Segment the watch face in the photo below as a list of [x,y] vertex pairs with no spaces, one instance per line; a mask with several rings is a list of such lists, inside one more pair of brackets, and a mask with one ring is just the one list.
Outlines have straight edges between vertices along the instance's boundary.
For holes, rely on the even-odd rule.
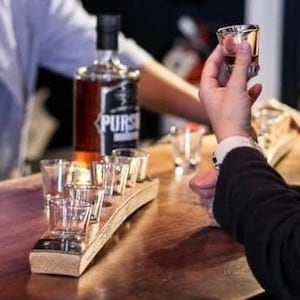
[[214,166],[217,171],[220,169],[221,163],[218,163],[217,159],[215,155],[215,153],[213,153],[212,160]]

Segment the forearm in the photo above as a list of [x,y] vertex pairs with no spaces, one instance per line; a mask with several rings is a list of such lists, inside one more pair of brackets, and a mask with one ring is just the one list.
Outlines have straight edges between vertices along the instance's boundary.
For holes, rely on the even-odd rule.
[[300,198],[298,193],[294,192],[274,170],[270,168],[260,154],[255,150],[247,148],[239,148],[229,153],[222,165],[216,189],[214,212],[216,218],[223,228],[245,245],[247,257],[250,267],[262,286],[281,299],[296,299],[295,295],[300,296],[299,280],[300,276],[300,227],[299,223],[300,207]]
[[155,61],[150,59],[141,70],[141,78],[139,86],[139,97],[141,105],[144,107],[157,112],[172,114],[176,116],[200,123],[209,124],[206,113],[198,97],[198,89],[173,73]]

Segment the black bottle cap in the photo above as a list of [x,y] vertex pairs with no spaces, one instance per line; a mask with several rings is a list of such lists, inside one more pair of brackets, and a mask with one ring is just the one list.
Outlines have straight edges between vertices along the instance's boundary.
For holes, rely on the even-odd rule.
[[101,15],[97,16],[97,28],[96,26],[97,34],[97,49],[108,50],[118,50],[118,34],[120,30],[121,19],[120,15]]

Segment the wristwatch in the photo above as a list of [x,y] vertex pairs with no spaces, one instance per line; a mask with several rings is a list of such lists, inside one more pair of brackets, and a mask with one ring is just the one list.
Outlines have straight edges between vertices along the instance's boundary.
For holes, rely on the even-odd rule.
[[232,136],[227,138],[226,138],[220,142],[217,146],[212,158],[213,163],[217,171],[218,170],[219,170],[224,159],[227,154],[232,150],[239,147],[248,147],[253,148],[257,150],[261,153],[264,154],[263,150],[262,149],[259,145],[260,144],[256,143],[252,137],[236,136]]

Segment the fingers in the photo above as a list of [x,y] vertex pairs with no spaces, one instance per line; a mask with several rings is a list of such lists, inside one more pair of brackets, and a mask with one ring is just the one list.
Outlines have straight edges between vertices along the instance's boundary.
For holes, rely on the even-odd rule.
[[256,101],[261,93],[262,89],[262,85],[260,84],[255,84],[255,85],[251,87],[248,91],[249,97],[250,95],[250,99],[252,103],[252,104]]
[[211,170],[204,172],[200,172],[191,179],[190,184],[191,189],[196,193],[201,196],[201,202],[203,205],[207,210],[209,216],[210,226],[214,226],[219,227],[218,223],[215,219],[213,215],[213,206],[214,202],[215,188],[217,180],[217,174],[215,170]]
[[195,188],[207,189],[214,188],[216,184],[217,180],[217,176],[218,176],[215,170],[211,169],[212,170],[208,170],[197,173],[190,181],[190,185]]
[[191,179],[189,184],[191,189],[196,193],[200,195],[202,198],[206,199],[210,199],[214,197],[216,184],[217,180],[217,174],[214,170],[210,170],[205,172],[201,172],[196,175]]
[[204,89],[218,86],[218,82],[217,80],[219,76],[220,69],[223,62],[223,52],[220,45],[218,45],[211,54],[206,61],[205,65],[202,71],[201,80],[200,84]]

